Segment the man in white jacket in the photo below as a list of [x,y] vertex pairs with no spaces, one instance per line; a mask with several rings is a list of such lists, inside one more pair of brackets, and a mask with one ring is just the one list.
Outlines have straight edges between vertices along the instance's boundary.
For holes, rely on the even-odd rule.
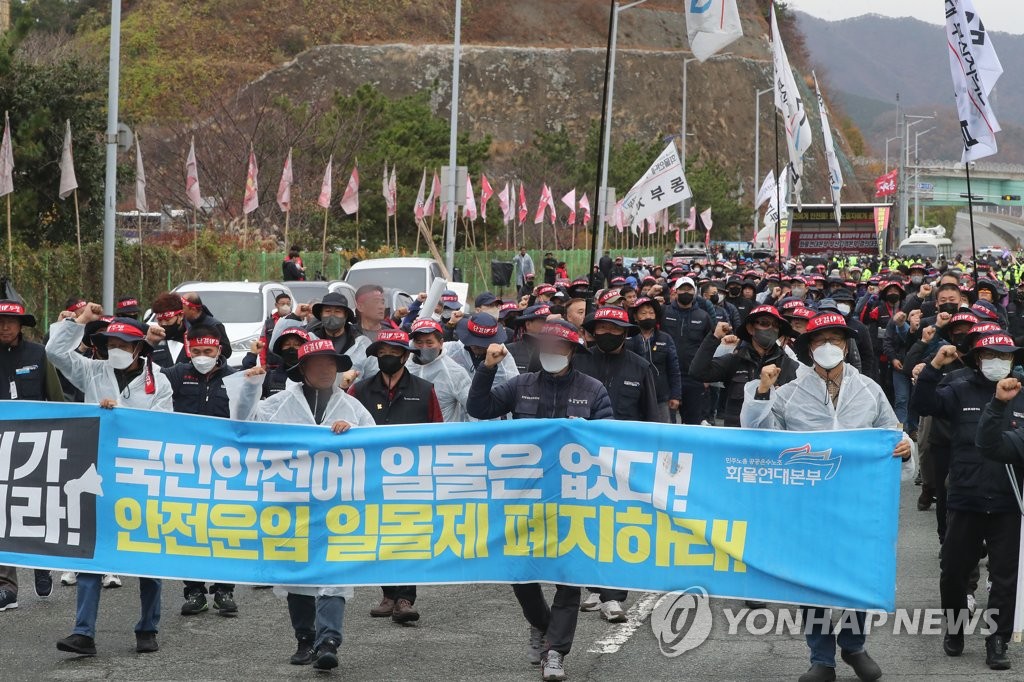
[[[297,382],[261,402],[256,410],[255,421],[328,426],[336,434],[344,433],[352,427],[375,426],[374,418],[359,402],[338,387],[337,375],[351,369],[352,363],[348,356],[338,353],[330,340],[313,340],[299,347],[297,364],[289,369],[289,378]],[[296,665],[312,664],[318,670],[329,670],[338,667],[338,649],[342,640],[342,629],[346,600],[353,596],[353,588],[345,586],[326,586],[320,587],[286,586],[289,613],[299,646],[289,662]]]
[[[102,307],[91,302],[74,313],[61,313],[62,320],[50,327],[50,337],[45,349],[48,359],[74,386],[84,393],[84,401],[108,409],[118,406],[170,412],[172,408],[172,388],[166,377],[154,368],[150,356],[152,345],[147,339],[156,340],[163,337],[137,321],[127,318],[114,318],[103,331],[95,333],[91,340],[102,360],[88,358],[77,352],[84,336],[86,323],[101,319]],[[96,655],[94,636],[100,596],[101,575],[81,573],[77,576],[76,615],[75,626],[71,635],[57,642],[57,648],[62,651],[89,656]],[[160,616],[161,580],[140,577],[141,617],[135,628],[137,653],[150,653],[158,650],[156,637]]]
[[430,318],[417,320],[412,324],[410,336],[414,345],[420,352],[404,365],[410,373],[433,384],[440,408],[445,422],[464,422],[469,420],[466,410],[469,388],[471,381],[469,374],[463,367],[446,355],[444,351],[443,329],[439,323]]
[[[847,430],[874,428],[900,430],[900,424],[878,384],[864,376],[854,367],[844,361],[848,344],[855,340],[857,334],[846,325],[844,317],[837,313],[823,313],[808,321],[805,333],[798,337],[794,345],[798,359],[813,370],[778,388],[773,387],[781,371],[775,364],[763,367],[760,380],[747,383],[740,418],[742,428],[753,428],[800,431]],[[811,668],[799,678],[800,682],[830,682],[836,679],[835,647],[838,642],[842,659],[852,667],[860,680],[875,680],[882,676],[881,669],[865,650],[865,612],[855,611],[856,628],[844,617],[838,634],[834,634],[825,609],[804,607],[805,634],[810,653]],[[908,462],[911,457],[911,443],[905,435],[892,455]]]

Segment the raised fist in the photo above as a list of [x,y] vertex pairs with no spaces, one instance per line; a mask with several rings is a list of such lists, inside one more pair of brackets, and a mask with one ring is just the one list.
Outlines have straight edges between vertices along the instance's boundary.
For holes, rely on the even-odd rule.
[[507,350],[503,344],[490,344],[486,350],[485,365],[488,367],[495,367],[507,356]]

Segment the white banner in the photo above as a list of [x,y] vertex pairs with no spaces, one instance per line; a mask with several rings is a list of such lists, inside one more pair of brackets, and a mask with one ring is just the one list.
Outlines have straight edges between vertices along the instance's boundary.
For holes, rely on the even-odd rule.
[[989,99],[990,92],[1003,72],[1001,64],[995,52],[991,39],[974,7],[973,0],[945,0],[947,45],[957,107],[964,144],[962,159],[964,163],[993,155],[998,151],[995,133],[1001,130]]
[[829,175],[829,182],[831,195],[837,226],[841,224],[841,192],[843,185],[843,178],[835,148],[827,109],[815,74],[813,73],[820,114]]
[[787,145],[798,208],[802,203],[801,193],[802,189],[803,158],[811,143],[812,132],[805,108],[790,65],[779,31],[773,3],[771,12],[773,57],[775,80],[775,105],[782,114],[785,122]]
[[692,193],[686,180],[674,141],[669,143],[647,172],[633,187],[622,201],[622,210],[634,233],[641,221],[667,207],[678,204],[692,197]]
[[690,46],[695,57],[703,62],[742,36],[743,34],[736,0],[685,0],[687,32]]

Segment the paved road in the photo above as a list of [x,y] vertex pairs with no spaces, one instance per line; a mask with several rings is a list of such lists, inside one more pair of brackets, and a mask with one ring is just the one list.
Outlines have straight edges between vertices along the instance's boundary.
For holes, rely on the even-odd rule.
[[[957,224],[952,237],[954,255],[960,252],[966,260],[972,252],[969,216],[966,212],[957,213]],[[976,212],[975,217],[975,245],[980,248],[992,245],[1002,244],[1005,240],[988,228],[990,218],[983,216],[979,216]]]
[[[0,680],[6,682],[48,680],[244,680],[339,679],[431,682],[445,680],[539,680],[539,673],[522,659],[527,629],[508,586],[478,585],[423,588],[420,594],[421,621],[417,627],[403,627],[369,617],[368,610],[377,601],[376,589],[359,588],[345,620],[342,668],[329,676],[286,664],[294,645],[284,603],[267,590],[240,589],[236,595],[242,614],[233,620],[209,613],[186,618],[179,615],[181,583],[165,583],[159,653],[144,656],[134,653],[133,624],[138,615],[137,586],[129,579],[122,589],[103,592],[95,658],[76,659],[56,651],[53,643],[71,630],[75,589],[57,587],[52,598],[42,601],[26,590],[18,610],[0,613]],[[716,680],[793,680],[807,668],[807,650],[801,638],[788,635],[729,635],[722,608],[742,608],[739,602],[712,600],[714,626],[709,641],[677,658],[663,658],[644,614],[654,599],[632,594],[628,604],[633,622],[612,627],[593,614],[581,614],[575,649],[567,661],[571,680],[645,681]],[[950,660],[942,655],[940,636],[893,635],[890,625],[870,635],[867,646],[886,672],[884,679],[919,682],[989,679],[1024,680],[1024,654],[1018,644],[1010,648],[1015,670],[995,674],[984,667],[984,644],[981,636],[969,637],[964,657]],[[898,555],[898,606],[937,607],[938,563],[933,513],[918,512],[914,504],[919,489],[908,483],[903,486]],[[850,669],[840,662],[839,679],[856,680]]]

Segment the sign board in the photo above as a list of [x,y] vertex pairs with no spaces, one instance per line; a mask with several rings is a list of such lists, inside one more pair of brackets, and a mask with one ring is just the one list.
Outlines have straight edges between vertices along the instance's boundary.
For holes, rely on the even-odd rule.
[[877,204],[850,204],[842,206],[842,226],[837,228],[832,204],[805,204],[802,211],[798,211],[795,206],[790,206],[791,227],[790,250],[792,256],[837,254],[863,256],[878,255],[879,249],[875,213],[876,207],[887,207],[891,205],[881,203]]

